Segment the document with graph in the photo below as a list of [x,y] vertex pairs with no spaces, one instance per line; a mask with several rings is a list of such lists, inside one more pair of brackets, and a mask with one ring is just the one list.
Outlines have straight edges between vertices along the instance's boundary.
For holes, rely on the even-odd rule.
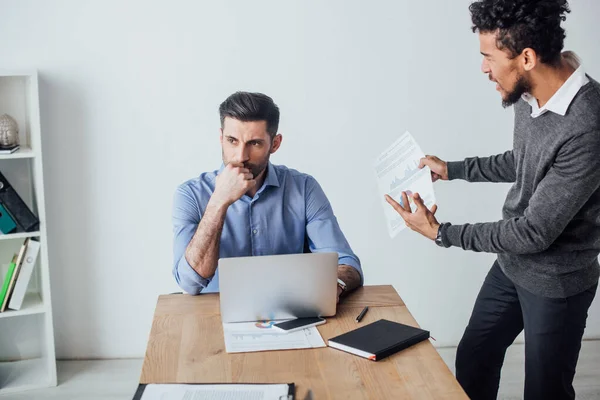
[[262,321],[264,322],[232,323],[223,323],[224,340],[227,353],[251,352],[294,349],[299,349],[325,347],[325,344],[317,328],[314,326],[303,330],[287,333],[279,330],[273,327],[274,321]]
[[425,204],[430,209],[435,203],[435,197],[430,169],[426,166],[422,169],[418,168],[419,163],[424,154],[414,138],[409,132],[405,132],[386,150],[378,157],[374,165],[380,193],[380,200],[383,204],[387,227],[390,237],[394,238],[399,232],[406,228],[404,221],[400,216],[384,199],[385,194],[389,195],[402,205],[402,191],[407,193],[411,208],[414,212],[416,208],[412,197],[414,193],[419,193]]

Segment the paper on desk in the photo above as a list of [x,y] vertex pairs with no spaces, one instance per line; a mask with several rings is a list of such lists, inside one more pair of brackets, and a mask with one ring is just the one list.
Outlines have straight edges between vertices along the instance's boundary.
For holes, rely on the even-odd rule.
[[429,167],[418,169],[420,159],[424,157],[423,153],[410,132],[406,132],[378,157],[374,165],[379,187],[380,196],[384,209],[389,235],[393,238],[407,226],[400,216],[384,199],[384,195],[388,194],[402,205],[402,192],[406,190],[413,213],[417,209],[412,199],[412,193],[419,193],[425,204],[430,209],[435,203],[435,196]]
[[289,333],[279,331],[272,327],[273,322],[250,322],[248,323],[224,323],[223,327],[226,351],[228,353],[251,352],[276,350],[297,349],[325,347],[325,344],[317,328],[313,327],[302,330]]
[[288,398],[289,385],[285,384],[246,385],[240,384],[219,384],[215,385],[209,384],[205,385],[181,384],[148,384],[145,388],[140,400],[229,400],[233,399],[240,400],[279,400]]

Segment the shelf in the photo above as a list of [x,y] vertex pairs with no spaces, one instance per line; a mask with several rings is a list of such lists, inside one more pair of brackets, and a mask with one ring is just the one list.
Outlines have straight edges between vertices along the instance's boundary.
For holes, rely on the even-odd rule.
[[0,72],[0,78],[11,78],[18,77],[27,78],[38,73],[35,69],[25,70],[13,70],[1,69]]
[[8,362],[0,362],[0,395],[8,393],[50,386],[50,382],[48,370],[48,360],[43,358]]
[[0,234],[0,240],[6,240],[21,239],[28,238],[37,237],[41,236],[39,231],[34,231],[36,232],[25,232],[6,234]]
[[[0,314],[0,400],[5,398],[4,394],[52,386],[56,386],[56,359],[51,300],[47,246],[43,242],[35,265],[30,288],[31,292],[26,293],[21,310],[8,310]],[[20,149],[11,154],[0,154],[0,168],[1,172],[30,209],[41,222],[35,232],[22,232],[21,228],[10,234],[0,234],[0,264],[4,272],[13,255],[19,252],[23,242],[27,238],[46,239],[47,233],[45,225],[46,211],[44,200],[44,183],[42,159],[43,152],[40,113],[39,109],[40,103],[37,71],[33,70],[14,71],[0,70],[0,114],[8,114],[16,121],[19,128],[19,137]]]
[[46,310],[43,301],[38,293],[30,292],[25,295],[22,306],[20,310],[12,310],[7,308],[5,312],[0,312],[0,319],[5,318],[28,315],[39,314],[44,313]]
[[33,158],[35,157],[35,153],[31,148],[27,147],[21,147],[20,149],[15,152],[11,154],[0,154],[0,160],[15,159],[20,159]]

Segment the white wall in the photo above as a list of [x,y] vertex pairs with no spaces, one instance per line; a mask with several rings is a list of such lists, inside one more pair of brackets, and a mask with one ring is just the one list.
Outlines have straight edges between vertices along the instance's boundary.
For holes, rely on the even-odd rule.
[[[439,345],[455,345],[460,338],[481,283],[495,257],[455,249],[445,250],[408,231],[391,240],[387,235],[372,169],[373,159],[402,132],[410,129],[426,152],[448,159],[499,153],[511,147],[512,110],[503,110],[493,86],[481,72],[477,35],[471,33],[467,1],[268,1],[163,1],[12,1],[0,1],[0,68],[37,68],[41,75],[41,104],[52,286],[58,357],[65,358],[96,357],[141,357],[144,353],[157,295],[178,290],[171,275],[171,199],[177,183],[220,166],[217,105],[235,90],[263,91],[273,97],[282,110],[283,149],[272,160],[312,174],[323,184],[347,237],[362,260],[368,284],[394,284],[421,325],[431,330]],[[456,223],[498,220],[507,185],[438,183],[439,219]],[[568,21],[568,48],[580,52],[590,74],[600,78],[599,26],[593,16],[600,15],[600,4],[593,0],[578,0]],[[600,337],[599,300],[590,311],[587,337]]]

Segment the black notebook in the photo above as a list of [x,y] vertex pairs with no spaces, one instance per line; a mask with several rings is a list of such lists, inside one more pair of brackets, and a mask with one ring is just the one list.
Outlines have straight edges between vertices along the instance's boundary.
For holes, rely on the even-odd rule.
[[383,319],[354,330],[328,340],[328,346],[344,351],[375,361],[380,360],[395,353],[427,339],[431,336],[428,331]]

